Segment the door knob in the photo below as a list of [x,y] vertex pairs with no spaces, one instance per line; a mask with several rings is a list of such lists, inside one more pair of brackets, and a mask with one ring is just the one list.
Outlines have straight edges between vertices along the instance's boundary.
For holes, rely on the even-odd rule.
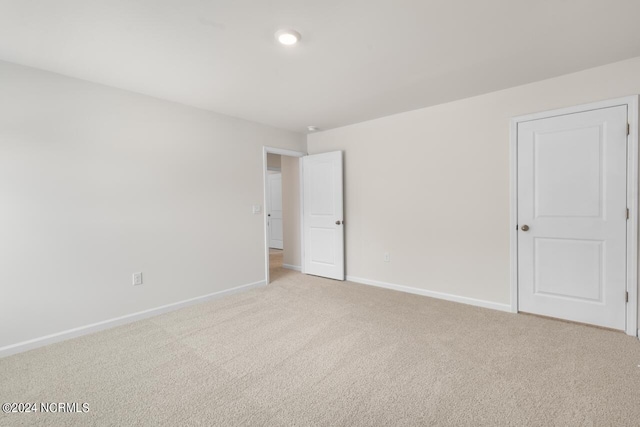
[[338,219],[335,223],[336,225],[340,225],[342,222],[339,220]]
[[526,232],[527,231],[529,230],[529,226],[525,224],[525,226],[524,224],[521,228],[521,230]]

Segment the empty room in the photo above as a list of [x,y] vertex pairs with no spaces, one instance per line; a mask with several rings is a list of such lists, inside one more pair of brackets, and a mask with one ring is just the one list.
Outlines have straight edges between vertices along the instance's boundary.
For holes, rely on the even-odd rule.
[[0,426],[640,426],[640,365],[638,268],[639,198],[640,0],[372,0],[310,1],[276,0],[0,0]]

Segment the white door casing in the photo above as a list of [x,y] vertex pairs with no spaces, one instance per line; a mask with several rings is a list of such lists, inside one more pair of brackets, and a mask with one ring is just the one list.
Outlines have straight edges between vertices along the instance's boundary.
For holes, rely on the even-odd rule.
[[344,234],[343,201],[343,172],[342,151],[305,156],[302,160],[303,194],[303,211],[304,273],[340,280],[344,280],[345,276],[344,267]]
[[627,254],[627,138],[628,106],[621,105],[520,122],[517,126],[517,249],[518,310],[522,311],[623,330],[626,326]]
[[283,249],[283,237],[282,192],[282,173],[269,173],[267,176],[268,183],[267,188],[267,200],[268,204],[267,209],[267,221],[269,237],[269,248]]

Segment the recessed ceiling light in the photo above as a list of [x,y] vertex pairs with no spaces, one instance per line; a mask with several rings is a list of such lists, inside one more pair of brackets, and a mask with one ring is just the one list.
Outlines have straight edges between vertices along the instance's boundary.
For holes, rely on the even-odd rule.
[[316,126],[308,126],[307,128],[309,132],[315,132],[319,130],[320,129]]
[[275,37],[281,44],[286,45],[293,45],[297,43],[301,39],[301,35],[297,31],[290,29],[281,29],[275,33]]

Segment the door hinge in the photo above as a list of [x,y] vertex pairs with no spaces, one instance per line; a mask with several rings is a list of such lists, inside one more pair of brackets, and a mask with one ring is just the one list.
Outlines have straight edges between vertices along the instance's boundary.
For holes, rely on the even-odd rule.
[[625,302],[627,302],[628,304],[629,300],[629,293],[627,290],[625,293]]
[[630,135],[630,125],[628,122],[627,127],[627,135]]
[[628,220],[630,217],[630,211],[628,207],[626,210],[626,219]]

